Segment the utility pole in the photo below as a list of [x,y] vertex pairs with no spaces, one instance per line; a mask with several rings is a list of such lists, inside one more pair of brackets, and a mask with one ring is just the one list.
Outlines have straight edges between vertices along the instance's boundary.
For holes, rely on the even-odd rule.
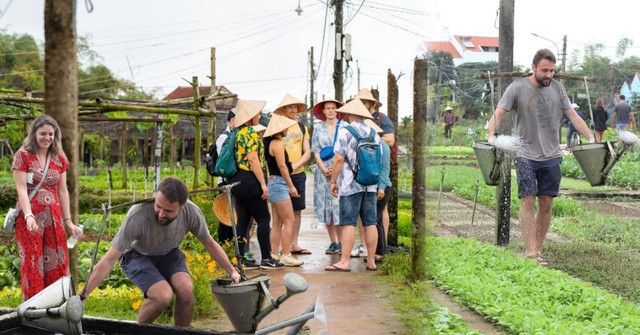
[[[511,175],[511,159],[505,154],[500,167],[500,181],[496,188],[496,199],[497,203],[496,212],[496,244],[500,246],[505,246],[509,244],[510,232]],[[514,4],[515,0],[500,0],[499,35],[499,66],[500,72],[509,72],[513,71],[514,20]],[[510,135],[513,123],[510,113],[506,113],[501,122],[498,132],[504,135]],[[498,82],[500,97],[504,92],[512,79],[505,77],[499,77]]]
[[[309,55],[310,67],[310,96],[309,100],[311,109],[315,104],[314,83],[316,78],[314,60],[314,50],[313,45],[310,49]],[[314,117],[313,113],[309,113],[311,114],[310,119],[311,117],[311,121],[309,126],[310,130],[310,133],[313,134],[314,118]]]
[[343,75],[343,49],[342,45],[343,35],[343,6],[344,0],[333,0],[331,5],[335,6],[335,48],[334,71],[333,75],[335,94],[335,99],[339,101],[343,101],[344,80]]
[[357,88],[359,92],[361,88],[360,83],[360,72],[359,63],[357,59],[356,61],[357,73]]

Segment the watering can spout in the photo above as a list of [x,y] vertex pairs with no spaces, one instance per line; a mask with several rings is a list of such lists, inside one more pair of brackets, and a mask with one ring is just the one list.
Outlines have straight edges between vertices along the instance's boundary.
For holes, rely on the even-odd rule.
[[614,142],[605,142],[601,143],[592,143],[579,145],[575,145],[572,150],[573,154],[591,185],[592,186],[600,186],[605,184],[609,173],[622,155],[631,145],[626,143],[618,144]]
[[52,331],[67,335],[78,335],[82,334],[82,326],[81,322],[83,315],[83,304],[81,300],[75,293],[75,287],[71,277],[67,276],[62,278],[50,285],[40,292],[25,302],[18,306],[17,311],[20,321],[23,325],[48,331]]

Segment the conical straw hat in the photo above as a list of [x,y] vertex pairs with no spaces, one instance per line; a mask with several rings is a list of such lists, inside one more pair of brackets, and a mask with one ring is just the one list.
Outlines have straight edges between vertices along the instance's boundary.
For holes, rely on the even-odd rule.
[[377,133],[382,133],[383,131],[383,129],[378,126],[375,122],[370,119],[366,119],[365,118],[364,123],[373,129]]
[[255,132],[259,132],[263,131],[267,129],[266,127],[260,124],[256,124],[258,125],[253,125],[251,126]]
[[[342,107],[344,104],[336,100],[332,99],[327,99],[317,103],[312,109],[312,114],[313,112],[314,117],[322,121],[326,121],[326,117],[324,113],[323,112],[324,104],[327,102],[332,102],[336,103],[337,107],[338,108]],[[338,114],[337,118],[340,119],[342,118],[340,114]]]
[[373,119],[373,116],[371,114],[360,100],[361,99],[354,99],[337,110],[339,112],[344,114],[355,115],[360,116],[366,119]]
[[263,137],[268,137],[281,132],[298,123],[296,121],[288,118],[277,114],[273,114],[270,120]]
[[246,100],[238,99],[236,108],[237,110],[235,120],[235,124],[237,128],[249,121],[259,113],[260,113],[266,104],[266,101],[250,100]]
[[363,88],[356,94],[356,98],[358,98],[362,100],[367,100],[373,102],[372,111],[382,106],[382,103],[381,103],[374,97],[369,89],[365,88]]
[[[221,193],[216,198],[213,203],[213,211],[217,218],[218,218],[219,222],[227,226],[231,226],[229,211],[229,204],[225,193]],[[234,209],[234,221],[237,222],[237,214]]]
[[298,111],[297,109],[297,113],[301,113],[306,111],[307,107],[307,105],[302,101],[288,94],[285,94],[284,98],[282,100],[276,109],[275,109],[274,113],[278,114],[283,115],[282,113],[284,112],[282,108],[291,105],[297,105]]

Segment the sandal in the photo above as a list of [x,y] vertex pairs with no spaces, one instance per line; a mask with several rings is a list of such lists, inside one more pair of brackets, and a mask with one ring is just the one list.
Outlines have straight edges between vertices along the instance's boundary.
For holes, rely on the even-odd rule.
[[537,254],[535,255],[531,255],[527,256],[527,258],[533,260],[539,264],[540,265],[545,267],[549,265],[549,263],[547,259],[541,254]]

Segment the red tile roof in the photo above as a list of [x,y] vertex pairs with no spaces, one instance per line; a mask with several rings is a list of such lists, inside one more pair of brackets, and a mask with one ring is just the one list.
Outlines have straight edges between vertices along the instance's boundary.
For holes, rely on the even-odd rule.
[[426,41],[422,43],[424,43],[424,47],[429,51],[443,52],[447,52],[451,54],[454,59],[463,57],[461,55],[452,43],[448,41]]
[[[193,97],[193,88],[190,86],[180,86],[166,96],[163,100],[173,100]],[[211,90],[211,86],[199,86],[199,96],[208,96]],[[217,86],[217,87],[223,95],[225,93],[230,93],[230,91],[223,86]]]
[[[472,51],[481,52],[483,51],[481,47],[490,47],[499,48],[499,38],[497,37],[470,36],[465,36],[455,35],[454,37],[458,42],[462,46],[468,51]],[[471,47],[466,44],[465,45],[465,41],[469,41],[472,45]]]

